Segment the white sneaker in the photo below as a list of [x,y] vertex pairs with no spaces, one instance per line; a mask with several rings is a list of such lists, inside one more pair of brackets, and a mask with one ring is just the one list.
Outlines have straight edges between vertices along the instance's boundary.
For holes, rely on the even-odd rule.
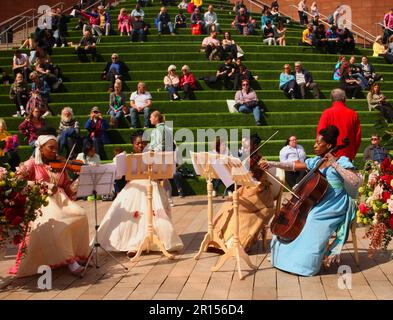
[[215,197],[217,196],[217,193],[214,189],[212,192],[212,196]]
[[173,98],[176,100],[180,99],[178,98],[180,97],[176,94],[173,94]]
[[54,44],[53,47],[56,48],[57,46],[57,44]]
[[20,111],[21,116],[23,116],[27,113],[26,112],[23,106],[20,106],[21,112]]
[[254,76],[254,79],[257,80],[258,80],[258,76]]
[[233,196],[233,192],[229,191],[228,192],[228,197],[232,197]]
[[21,115],[22,114],[18,111],[16,111],[18,112],[11,117],[20,117]]
[[61,47],[64,48],[65,46],[65,44],[62,44]]

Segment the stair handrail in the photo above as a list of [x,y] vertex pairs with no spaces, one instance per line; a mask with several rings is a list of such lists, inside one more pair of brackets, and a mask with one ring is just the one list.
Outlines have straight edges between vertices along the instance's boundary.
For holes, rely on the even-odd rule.
[[[33,14],[38,10],[34,9],[30,9],[24,12],[26,12],[32,11],[33,15],[31,16],[22,16],[18,21],[18,23],[16,23],[8,27],[0,33],[0,37],[5,34],[6,35],[6,39],[7,49],[9,44],[8,39],[8,33],[11,28],[15,28],[17,30],[20,28],[22,28],[22,31],[25,26],[26,27],[25,32],[26,34],[27,32],[29,22],[33,22],[33,28],[35,25],[35,20],[39,18],[45,14],[45,12],[41,13],[42,14],[35,15]],[[50,7],[50,9],[56,8],[56,7],[65,5],[64,4],[64,2],[58,2]],[[11,20],[15,18],[16,17],[21,16],[21,14],[7,20],[13,21]]]
[[31,8],[27,10],[6,20],[0,23],[0,30],[2,26],[7,24],[15,19],[17,19],[19,17],[25,17],[30,15],[27,13],[33,12],[33,14],[36,10],[35,8]]
[[[376,36],[375,36],[356,24],[350,20],[348,19],[346,19],[347,21],[351,23],[352,26],[354,26],[360,30],[360,32],[352,30],[351,31],[352,33],[358,37],[364,38],[363,39],[363,45],[365,48],[366,43],[364,42],[368,41],[370,43],[374,43],[376,38]],[[324,19],[327,19],[327,16],[324,15],[319,12],[318,15]],[[309,12],[305,10],[302,11],[308,15],[308,16],[313,17],[313,15]],[[298,9],[296,8],[299,8],[295,5],[290,5],[290,7]],[[322,20],[321,21],[321,22],[326,24],[326,21]],[[331,26],[328,22],[327,25]]]

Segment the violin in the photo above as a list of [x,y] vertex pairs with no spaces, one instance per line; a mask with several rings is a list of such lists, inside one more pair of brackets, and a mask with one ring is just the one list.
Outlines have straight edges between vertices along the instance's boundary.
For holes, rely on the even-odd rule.
[[67,163],[67,161],[63,159],[60,159],[56,160],[49,162],[50,167],[55,171],[59,171],[60,172],[66,169],[67,169],[75,173],[79,173],[81,169],[81,165],[82,167],[84,164],[82,160],[69,160]]
[[[326,160],[326,158],[321,158],[314,168],[308,172],[306,176],[294,187],[292,198],[286,203],[282,207],[275,215],[270,226],[272,233],[285,242],[290,242],[297,238],[304,226],[309,212],[314,206],[322,200],[328,188],[328,182],[325,176],[320,173],[319,169]],[[331,149],[328,152],[333,154],[340,149],[347,147],[348,143],[348,139],[343,139],[344,144]]]

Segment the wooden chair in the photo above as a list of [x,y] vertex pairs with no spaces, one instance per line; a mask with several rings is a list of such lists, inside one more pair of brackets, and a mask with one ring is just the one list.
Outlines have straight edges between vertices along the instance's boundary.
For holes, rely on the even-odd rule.
[[[283,188],[279,183],[269,176],[268,175],[268,180],[272,185],[271,184],[271,189],[273,196],[274,201],[275,199],[275,208],[274,213],[276,213],[280,210],[281,206],[281,202],[282,198]],[[285,172],[283,169],[277,168],[269,168],[268,171],[271,174],[284,184],[285,184]],[[263,229],[261,233],[262,237],[262,249],[265,251],[267,248],[267,232],[269,228],[269,224],[267,224]]]

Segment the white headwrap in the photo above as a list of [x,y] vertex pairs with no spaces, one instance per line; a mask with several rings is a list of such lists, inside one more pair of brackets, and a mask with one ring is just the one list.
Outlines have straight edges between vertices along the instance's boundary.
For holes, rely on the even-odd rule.
[[48,142],[48,141],[53,140],[57,141],[57,138],[55,136],[51,135],[40,135],[37,139],[35,143],[35,163],[38,164],[43,164],[40,148],[41,147]]

